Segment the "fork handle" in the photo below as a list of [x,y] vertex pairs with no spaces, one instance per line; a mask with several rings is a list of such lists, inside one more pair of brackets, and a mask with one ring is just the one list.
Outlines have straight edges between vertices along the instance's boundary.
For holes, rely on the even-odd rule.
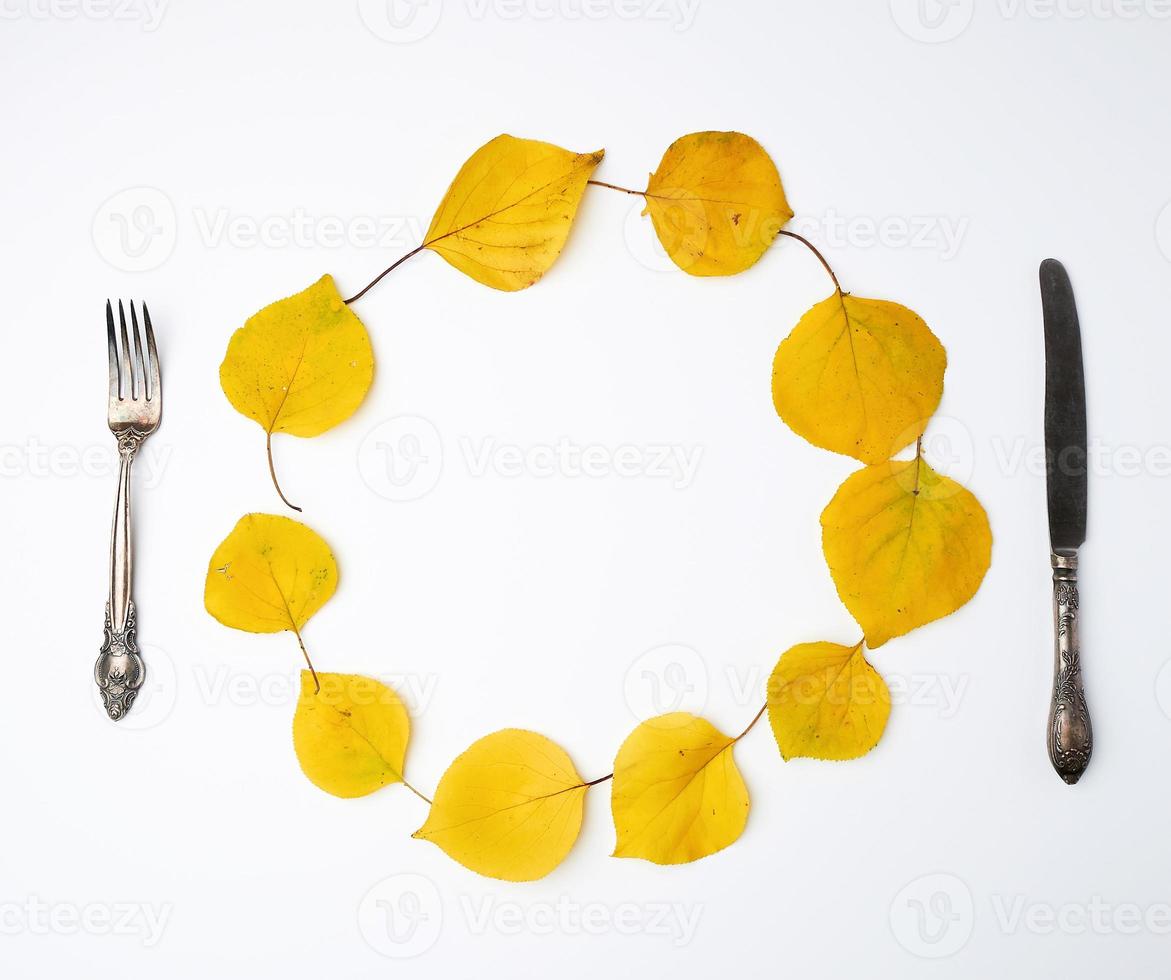
[[1054,666],[1054,680],[1049,717],[1047,739],[1050,759],[1058,775],[1068,784],[1075,784],[1088,766],[1093,747],[1092,725],[1082,682],[1078,620],[1080,599],[1077,584],[1078,561],[1076,552],[1060,554],[1052,553],[1055,639]]
[[144,680],[145,666],[137,647],[134,603],[130,598],[132,580],[131,505],[131,474],[134,458],[146,434],[132,427],[118,433],[118,449],[120,458],[119,475],[111,535],[110,584],[103,644],[94,668],[95,680],[100,691],[107,714],[115,721],[123,718],[131,706]]

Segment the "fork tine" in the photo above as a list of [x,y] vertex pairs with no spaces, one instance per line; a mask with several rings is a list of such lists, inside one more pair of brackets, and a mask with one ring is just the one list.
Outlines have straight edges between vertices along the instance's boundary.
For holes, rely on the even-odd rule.
[[109,365],[109,396],[111,400],[117,400],[119,396],[120,376],[119,372],[117,343],[115,333],[113,314],[111,303],[108,298],[106,306],[106,317]]
[[134,398],[133,383],[134,379],[132,366],[130,358],[130,351],[125,314],[122,301],[119,300],[118,308],[119,314],[122,349],[121,354],[122,380],[123,384],[121,398]]
[[134,300],[130,304],[135,353],[134,353],[136,368],[136,386],[135,399],[147,399],[146,376],[143,360],[143,345],[136,312]]
[[149,372],[149,381],[148,400],[157,398],[161,384],[159,360],[155,343],[155,339],[148,309],[144,300],[143,306],[144,322],[146,334]]

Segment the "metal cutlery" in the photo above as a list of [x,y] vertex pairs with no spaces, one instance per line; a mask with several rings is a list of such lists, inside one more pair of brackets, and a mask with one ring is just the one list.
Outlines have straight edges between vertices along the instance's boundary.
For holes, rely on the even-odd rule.
[[111,536],[110,577],[104,641],[93,671],[108,716],[115,721],[126,716],[145,678],[145,665],[137,647],[135,606],[131,598],[132,576],[131,511],[131,470],[136,453],[144,441],[158,428],[161,415],[161,374],[151,319],[145,303],[141,305],[146,344],[144,348],[135,302],[130,302],[130,333],[122,301],[118,301],[121,346],[116,335],[113,308],[107,300],[106,315],[109,367],[108,425],[116,439],[120,459],[118,483]]
[[1044,417],[1048,510],[1050,536],[1055,632],[1054,678],[1047,732],[1047,748],[1053,767],[1067,784],[1076,784],[1088,765],[1093,747],[1092,725],[1083,688],[1079,631],[1078,550],[1086,539],[1087,499],[1087,432],[1083,368],[1079,322],[1070,279],[1061,263],[1049,258],[1040,265],[1040,287],[1043,309],[1045,346],[1045,402]]

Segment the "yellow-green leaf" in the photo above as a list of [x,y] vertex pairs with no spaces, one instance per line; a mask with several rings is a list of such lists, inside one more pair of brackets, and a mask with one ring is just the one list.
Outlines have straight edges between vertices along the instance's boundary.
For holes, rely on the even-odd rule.
[[815,445],[873,464],[885,461],[921,436],[942,395],[946,356],[943,346],[917,314],[895,303],[835,293],[810,309],[780,346],[775,356],[772,385],[775,408],[782,419],[799,435]]
[[669,147],[648,183],[645,212],[650,214],[658,238],[673,262],[682,270],[696,276],[721,276],[742,272],[757,261],[793,214],[786,200],[775,164],[756,140],[737,132],[698,132],[679,138]]
[[894,460],[855,472],[840,487],[821,515],[824,553],[841,600],[863,628],[868,648],[876,648],[892,638],[954,612],[975,594],[990,563],[991,533],[986,513],[976,498],[960,484],[935,472],[924,460]]
[[480,148],[465,162],[438,207],[424,241],[424,246],[438,253],[453,266],[483,284],[508,292],[532,286],[551,266],[563,248],[587,182],[605,152],[575,153],[547,143],[502,134]]
[[303,437],[316,436],[349,417],[358,408],[372,383],[373,353],[366,328],[343,300],[329,274],[306,290],[272,304],[250,317],[231,337],[220,371],[220,383],[232,406],[259,424],[266,434],[271,472],[271,435],[278,432]]
[[395,692],[375,679],[358,675],[321,673],[319,691],[309,671],[301,671],[301,690],[293,722],[294,747],[301,768],[310,781],[326,792],[342,798],[362,797],[392,783],[403,781],[403,767],[410,726],[407,710]]
[[326,542],[314,531],[300,522],[281,516],[255,513],[245,515],[215,551],[209,563],[205,586],[205,605],[208,612],[226,626],[254,633],[298,632],[335,592],[338,576],[336,562]]
[[685,712],[673,712],[642,722],[623,743],[614,762],[612,809],[617,841],[613,856],[640,858],[659,864],[677,864],[691,862],[725,848],[739,838],[745,827],[749,808],[748,792],[731,754],[736,740],[724,735],[706,720]]
[[486,876],[511,881],[535,880],[548,874],[564,859],[579,835],[586,787],[566,752],[544,736],[525,730],[506,729],[479,739],[452,763],[440,780],[428,818],[413,837],[431,841],[466,868]]
[[797,644],[781,656],[768,682],[767,699],[770,722],[782,756],[786,759],[804,757],[828,760],[848,760],[866,754],[878,743],[888,719],[891,705],[888,686],[863,656],[861,643],[853,647],[827,642]]

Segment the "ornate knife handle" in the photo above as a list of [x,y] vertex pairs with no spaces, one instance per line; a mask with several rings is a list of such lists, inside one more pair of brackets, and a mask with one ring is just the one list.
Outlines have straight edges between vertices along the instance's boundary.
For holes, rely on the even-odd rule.
[[1052,554],[1055,631],[1054,684],[1049,715],[1047,740],[1050,759],[1056,771],[1065,782],[1072,785],[1078,781],[1088,765],[1093,747],[1092,725],[1082,684],[1078,622],[1079,596],[1077,585],[1077,553],[1065,554]]
[[116,721],[124,717],[131,706],[144,680],[145,666],[136,644],[135,608],[130,598],[132,575],[132,554],[130,530],[130,505],[131,469],[135,455],[145,436],[132,427],[119,433],[118,442],[120,468],[111,539],[110,589],[106,612],[104,641],[95,666],[95,679],[109,717]]

